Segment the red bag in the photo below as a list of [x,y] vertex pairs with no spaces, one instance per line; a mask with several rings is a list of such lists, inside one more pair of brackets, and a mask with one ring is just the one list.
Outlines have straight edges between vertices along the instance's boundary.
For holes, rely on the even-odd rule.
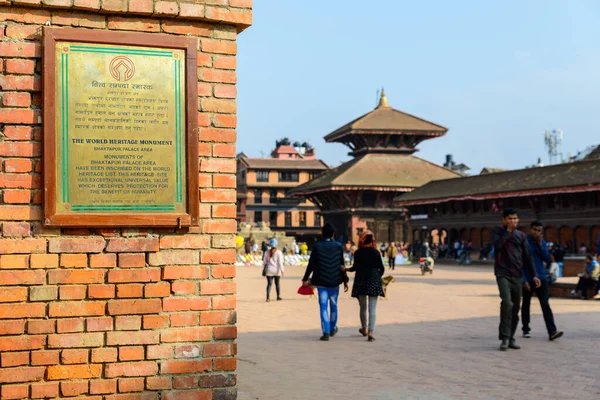
[[314,295],[314,293],[313,288],[309,285],[303,285],[298,289],[297,293],[301,295]]

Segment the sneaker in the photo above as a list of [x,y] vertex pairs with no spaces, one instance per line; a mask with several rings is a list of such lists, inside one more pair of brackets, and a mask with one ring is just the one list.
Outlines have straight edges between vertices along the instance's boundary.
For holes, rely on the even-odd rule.
[[281,301],[283,299],[281,297],[277,297],[277,301]]
[[598,293],[598,294],[594,296],[594,300],[600,300],[600,293]]
[[563,332],[561,331],[557,331],[549,336],[549,340],[552,341],[559,338],[563,336]]
[[333,337],[337,334],[338,330],[337,326],[333,331],[330,332],[330,336]]
[[499,348],[502,351],[506,351],[508,348],[508,341],[507,339],[503,339]]
[[575,290],[571,290],[569,293],[570,295],[575,296],[577,292]]
[[267,297],[266,302],[270,302],[270,298],[269,300]]
[[321,339],[319,340],[324,341],[329,341],[329,339],[330,335],[327,335],[325,334],[319,338]]
[[516,341],[513,339],[511,340],[510,341],[508,347],[511,349],[519,349],[521,348],[517,343],[516,345]]
[[531,334],[528,332],[523,332],[523,337],[526,338],[531,338]]

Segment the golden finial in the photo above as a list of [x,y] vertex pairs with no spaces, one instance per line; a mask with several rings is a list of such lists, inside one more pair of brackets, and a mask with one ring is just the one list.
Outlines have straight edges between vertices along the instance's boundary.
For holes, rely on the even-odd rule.
[[382,87],[381,96],[378,107],[377,108],[385,107],[389,107],[387,97],[386,97],[384,89]]

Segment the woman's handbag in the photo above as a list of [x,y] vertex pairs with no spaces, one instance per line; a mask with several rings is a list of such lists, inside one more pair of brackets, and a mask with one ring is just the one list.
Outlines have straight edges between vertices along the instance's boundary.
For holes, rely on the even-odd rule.
[[267,272],[267,266],[265,265],[262,272],[262,276],[265,277]]
[[312,286],[308,285],[303,285],[298,289],[297,293],[301,295],[314,295],[314,292]]

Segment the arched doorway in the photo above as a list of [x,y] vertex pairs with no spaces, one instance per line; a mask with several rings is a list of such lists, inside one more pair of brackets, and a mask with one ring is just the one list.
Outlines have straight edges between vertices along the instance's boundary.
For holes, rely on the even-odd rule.
[[575,229],[575,238],[576,242],[574,244],[578,252],[581,245],[585,246],[588,251],[591,249],[590,237],[590,231],[589,227],[585,226],[577,226]]
[[555,226],[554,228],[553,226],[549,226],[544,228],[544,237],[547,242],[552,243],[557,243],[558,241],[558,231]]
[[491,229],[489,228],[482,228],[481,232],[482,244],[484,244],[484,245],[492,240]]
[[568,243],[569,244],[569,248],[567,248],[567,252],[572,253],[573,251],[573,242],[572,244],[573,236],[573,231],[571,227],[567,226],[561,226],[559,230],[559,239],[561,247],[566,247]]
[[469,236],[469,232],[467,228],[461,228],[460,233],[460,241],[466,241],[468,242],[470,240]]
[[470,232],[470,236],[472,243],[473,249],[480,249],[481,247],[481,242],[480,231],[476,228],[472,228]]

